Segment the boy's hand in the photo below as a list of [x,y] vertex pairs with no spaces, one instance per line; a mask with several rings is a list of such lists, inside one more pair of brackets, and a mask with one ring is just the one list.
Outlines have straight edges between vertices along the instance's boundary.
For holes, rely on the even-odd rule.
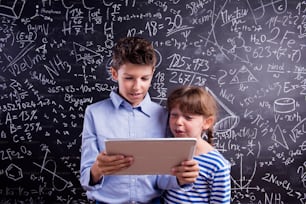
[[190,184],[195,182],[199,174],[199,169],[198,162],[194,160],[189,160],[181,163],[181,165],[173,168],[172,171],[173,175],[177,177],[178,181],[181,186],[185,184]]
[[102,152],[97,156],[96,160],[91,168],[91,174],[93,182],[96,183],[100,180],[102,176],[106,175],[110,175],[130,166],[131,165],[133,161],[133,157],[129,157],[122,155],[107,155],[106,152]]

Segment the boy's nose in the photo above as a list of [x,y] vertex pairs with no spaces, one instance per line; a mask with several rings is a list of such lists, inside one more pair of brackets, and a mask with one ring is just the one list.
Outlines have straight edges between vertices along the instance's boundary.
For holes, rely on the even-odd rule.
[[133,84],[133,87],[131,87],[135,90],[139,89],[140,87],[140,83],[137,79]]

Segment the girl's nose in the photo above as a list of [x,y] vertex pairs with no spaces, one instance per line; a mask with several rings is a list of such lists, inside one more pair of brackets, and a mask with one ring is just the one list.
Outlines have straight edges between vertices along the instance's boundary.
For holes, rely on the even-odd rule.
[[177,125],[183,124],[182,123],[182,117],[180,116],[178,116],[175,122]]

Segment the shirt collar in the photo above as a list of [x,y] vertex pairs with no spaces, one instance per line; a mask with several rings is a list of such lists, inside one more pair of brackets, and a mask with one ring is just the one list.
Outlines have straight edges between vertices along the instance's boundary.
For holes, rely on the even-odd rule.
[[150,97],[149,93],[147,93],[143,101],[136,107],[132,107],[130,103],[128,102],[117,93],[117,91],[113,91],[110,93],[110,97],[112,101],[112,102],[117,109],[121,106],[132,109],[136,109],[142,112],[148,116],[152,115],[151,114],[151,109],[150,107],[152,102]]

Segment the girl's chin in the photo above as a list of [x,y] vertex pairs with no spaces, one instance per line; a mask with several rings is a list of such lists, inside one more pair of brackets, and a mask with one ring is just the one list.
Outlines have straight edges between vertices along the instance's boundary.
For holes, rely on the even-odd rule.
[[187,136],[183,134],[175,134],[175,137],[180,138],[186,138]]

